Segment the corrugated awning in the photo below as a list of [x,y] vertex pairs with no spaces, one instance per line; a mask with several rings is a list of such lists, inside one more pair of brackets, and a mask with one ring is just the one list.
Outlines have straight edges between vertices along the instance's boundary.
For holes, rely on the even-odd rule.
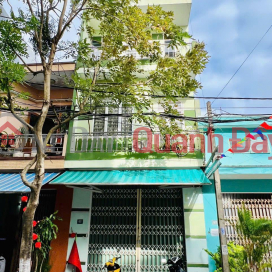
[[82,185],[88,185],[86,184],[95,185],[200,185],[211,184],[205,175],[202,170],[196,169],[183,169],[181,170],[115,170],[107,171],[109,170],[99,171],[67,171],[52,181],[50,184]]
[[[0,176],[0,193],[4,193],[23,192],[30,192],[30,189],[24,185],[21,179],[21,177],[19,173],[1,173]],[[43,185],[47,183],[57,176],[60,173],[53,172],[55,173],[45,173],[45,176],[43,181]],[[29,182],[33,182],[35,175],[34,173],[29,173],[27,174],[26,175],[27,179]]]

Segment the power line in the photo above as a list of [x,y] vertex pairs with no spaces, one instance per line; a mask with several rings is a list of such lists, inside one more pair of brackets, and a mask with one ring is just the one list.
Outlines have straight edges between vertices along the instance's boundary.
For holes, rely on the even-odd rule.
[[[196,122],[209,123],[209,121],[207,117],[187,117],[183,115],[177,115],[161,113],[156,113],[151,112],[147,113],[142,113],[143,116],[151,116],[167,118],[179,120],[183,120]],[[252,119],[240,118],[235,119],[221,120],[219,117],[218,119],[213,121],[213,123],[227,123],[236,122],[253,121],[257,121],[266,120],[269,118],[269,114],[265,114],[267,115],[263,115],[260,117],[255,117],[256,115],[252,117],[250,118]],[[80,116],[89,117],[98,117],[102,118],[111,117],[134,117],[132,116],[136,113],[127,114],[129,113],[117,114],[113,113],[103,114],[89,113],[85,113]],[[57,110],[58,113],[64,112],[67,113],[74,113],[74,111],[65,109],[63,110]],[[27,110],[19,109],[19,111],[38,112],[38,110]],[[11,112],[6,108],[0,108],[0,110]]]
[[[272,27],[272,25],[270,25],[270,26],[258,42],[248,55],[242,63],[235,72],[229,80],[222,89],[217,96],[218,97],[224,90],[235,76],[247,60],[255,50],[258,46],[269,31]],[[213,100],[212,104],[213,104],[215,100]]]
[[[199,97],[193,97],[197,99],[206,99],[223,100],[272,100],[272,97],[214,97],[210,96],[212,97],[208,97],[202,96],[203,97],[197,96]],[[192,96],[188,97],[191,98],[193,98]]]
[[[272,100],[272,97],[227,97],[209,96],[188,96],[184,97],[178,96],[171,96],[175,98],[180,98],[184,99],[188,98],[193,99],[209,99],[228,100]],[[51,84],[51,87],[69,89],[73,89],[74,87],[65,86],[59,85],[55,85]],[[164,98],[167,96],[159,95],[148,95],[142,94],[142,96],[156,98]],[[37,83],[29,81],[26,81],[26,83],[34,85],[45,85],[42,83]],[[93,92],[102,92],[104,91],[99,91],[93,90]],[[111,92],[105,92],[103,93],[109,94],[113,93]],[[128,95],[134,95],[132,94],[125,94]]]

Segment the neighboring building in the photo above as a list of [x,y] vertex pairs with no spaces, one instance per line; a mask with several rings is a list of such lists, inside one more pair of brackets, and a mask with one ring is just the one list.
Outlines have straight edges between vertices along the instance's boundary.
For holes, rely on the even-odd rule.
[[[36,142],[33,134],[24,126],[10,113],[1,108],[0,113],[0,216],[0,248],[5,250],[3,254],[6,260],[6,271],[17,271],[18,265],[18,260],[21,232],[21,224],[22,210],[21,195],[25,194],[29,194],[30,190],[22,184],[20,173],[22,170],[36,154]],[[32,75],[28,73],[24,84],[15,86],[15,93],[28,93],[28,99],[17,99],[17,104],[24,109],[21,116],[29,124],[34,125],[43,102],[43,74]],[[53,65],[53,70],[51,90],[51,101],[57,112],[70,110],[72,101],[73,90],[65,84],[64,74],[69,75],[74,71],[75,63],[58,63]],[[66,148],[67,136],[66,129],[52,135],[46,148],[45,171],[44,185],[59,174],[64,168],[64,159]],[[44,216],[48,216],[56,210],[59,210],[59,216],[65,220],[66,218],[62,211],[60,201],[65,195],[69,194],[69,190],[65,187],[60,186],[56,188],[44,186],[41,192],[40,204],[35,215],[36,221],[41,220]],[[57,119],[51,107],[47,120],[46,118],[43,134],[44,138],[51,127],[55,125]],[[42,65],[36,64],[29,64],[34,71],[39,71]],[[34,176],[32,168],[27,175],[28,181],[33,181]],[[67,223],[70,220],[68,216]]]
[[[21,169],[26,165],[27,161],[36,154],[36,143],[33,134],[18,120],[9,112],[4,109],[0,109],[0,162],[1,160],[0,170]],[[44,137],[55,124],[57,124],[58,120],[54,113],[53,108],[58,112],[70,111],[72,102],[73,89],[67,86],[65,76],[69,77],[75,68],[75,63],[57,63],[53,65],[51,92],[51,102],[54,107],[50,107],[49,113],[46,119],[43,130]],[[38,116],[39,116],[43,101],[43,74],[41,73],[34,76],[32,73],[27,73],[25,83],[20,85],[15,86],[14,94],[27,94],[28,98],[16,98],[17,105],[22,108],[21,114],[21,118],[31,125],[35,125]],[[65,148],[67,139],[66,134],[68,127],[54,134],[51,138],[47,148],[47,153],[54,161],[54,167],[64,168],[64,162]],[[41,65],[39,64],[29,64],[33,71],[41,71]],[[47,160],[45,165],[48,167],[53,166],[51,161]]]
[[[237,219],[237,210],[244,204],[246,208],[251,209],[253,217],[258,218],[267,218],[272,219],[272,173],[271,146],[272,142],[271,131],[265,129],[260,127],[263,122],[267,122],[271,127],[272,123],[269,119],[269,116],[231,116],[229,115],[216,118],[217,123],[214,125],[216,138],[215,138],[219,147],[219,152],[227,156],[221,159],[222,164],[219,170],[221,181],[221,188],[223,195],[223,204],[225,213],[226,225],[226,233],[228,241],[233,241],[237,243],[243,243],[234,230],[232,225]],[[205,186],[204,200],[206,232],[209,251],[215,252],[219,245],[219,241],[218,237],[212,235],[211,230],[215,228],[213,221],[217,217],[216,212],[216,204],[214,190],[214,186]],[[255,141],[249,138],[236,149],[241,150],[248,146],[247,152],[235,153],[227,152],[228,149],[232,147],[231,139],[242,139],[250,133],[255,137]],[[264,140],[255,132],[252,131],[259,127],[264,136]],[[233,122],[221,123],[221,120],[226,121],[234,120]],[[231,134],[237,130],[237,138]],[[214,264],[210,258],[210,267]],[[264,120],[253,120],[264,117]],[[199,128],[206,130],[207,126]],[[215,271],[211,268],[210,272]],[[208,157],[211,154],[206,153]]]
[[[121,256],[120,264],[123,272],[133,272],[168,271],[167,267],[162,265],[162,260],[178,255],[183,258],[185,268],[187,272],[209,272],[208,257],[203,250],[207,245],[204,211],[203,186],[211,184],[203,172],[204,160],[197,140],[195,144],[195,152],[180,157],[175,153],[136,153],[133,147],[133,132],[140,124],[131,121],[125,117],[110,117],[103,119],[86,120],[86,117],[76,119],[70,123],[65,164],[66,171],[50,183],[50,187],[64,185],[72,188],[72,199],[66,197],[70,205],[63,205],[65,212],[71,214],[70,231],[78,234],[77,242],[83,270],[97,272],[105,262],[115,256]],[[160,4],[165,10],[174,10],[176,23],[187,29],[190,15],[191,1],[174,0],[170,1],[141,1],[140,4],[144,10],[148,4]],[[67,236],[53,242],[51,258],[53,263],[52,272],[58,272],[65,270],[65,263],[69,256],[74,239]],[[178,109],[181,115],[193,117],[199,116],[199,101],[191,98],[183,98],[178,101]],[[188,121],[180,123],[182,133],[187,130],[189,134],[198,132],[197,124]],[[147,135],[145,131],[141,131],[137,144],[142,147],[147,146]],[[123,108],[121,106],[117,109],[101,108],[101,112],[129,112],[133,109]],[[161,42],[166,54],[170,57],[175,57],[175,52],[167,52],[166,40],[161,37]],[[146,64],[143,60],[142,67],[148,70],[152,69],[152,65]],[[68,242],[67,256],[62,256]],[[100,29],[95,29],[98,34]],[[66,272],[70,269],[68,265]]]

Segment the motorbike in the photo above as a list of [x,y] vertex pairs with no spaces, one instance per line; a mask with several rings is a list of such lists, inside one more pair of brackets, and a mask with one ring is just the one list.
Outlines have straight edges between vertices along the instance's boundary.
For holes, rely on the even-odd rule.
[[183,268],[183,260],[181,258],[177,257],[173,257],[169,259],[168,259],[166,263],[164,264],[169,266],[168,267],[168,268],[170,272],[185,272],[185,270]]
[[105,263],[105,266],[101,269],[107,269],[107,271],[112,272],[121,272],[121,268],[120,268],[119,264],[116,263],[117,260],[121,258],[122,257],[114,257],[114,258],[109,260],[109,261]]
[[[170,272],[185,272],[185,270],[183,270],[183,261],[181,258],[177,257],[173,257],[169,259],[168,259],[166,263],[164,263],[164,265],[168,265],[168,268]],[[104,267],[101,269],[107,269],[107,271],[112,272],[121,272],[121,268],[120,268],[119,264],[116,263],[117,260],[121,258],[122,257],[114,257],[114,258],[105,263]]]

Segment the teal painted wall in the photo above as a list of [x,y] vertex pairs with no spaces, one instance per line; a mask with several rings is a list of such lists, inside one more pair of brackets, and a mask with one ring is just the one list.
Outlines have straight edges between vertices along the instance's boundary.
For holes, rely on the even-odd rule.
[[[212,185],[208,185],[202,186],[203,197],[204,211],[205,220],[206,232],[207,247],[209,251],[214,252],[216,251],[218,246],[219,246],[219,236],[212,236],[211,233],[211,229],[218,229],[218,225],[217,208],[215,194],[214,182],[212,180],[213,184]],[[215,262],[212,260],[210,256],[209,257],[209,272],[213,272],[216,268],[215,266]]]
[[[234,192],[241,193],[272,193],[272,180],[264,180],[266,179],[256,180],[252,179],[246,180],[242,180],[236,179],[238,180],[233,179],[235,180],[221,180],[221,184],[222,192],[225,193],[230,193]],[[207,187],[209,186],[204,186]]]
[[[268,151],[267,153],[254,153],[250,151],[246,153],[237,153],[233,154],[226,151],[231,147],[229,140],[233,138],[232,136],[233,128],[239,129],[237,127],[243,128],[247,128],[250,133],[254,136],[258,134],[252,131],[265,121],[265,120],[260,120],[258,121],[253,121],[234,123],[225,123],[215,124],[215,134],[222,136],[223,140],[223,148],[221,142],[221,150],[219,150],[220,153],[224,153],[227,157],[221,160],[222,164],[221,169],[225,166],[231,166],[235,167],[238,166],[240,167],[244,165],[257,166],[261,167],[265,165],[268,166],[272,166],[272,159],[268,158],[272,156],[272,130],[268,131],[264,129],[260,129],[265,137],[267,141]],[[242,139],[248,134],[241,130],[237,130],[237,139]],[[212,155],[208,151],[208,139],[206,136],[206,145],[205,143],[206,151],[206,157],[207,159]],[[200,125],[200,129],[206,130],[206,128]],[[271,121],[266,120],[269,125],[272,125]],[[215,138],[217,145],[219,142],[217,137]],[[254,144],[251,140],[251,146]],[[261,140],[261,138],[259,137],[256,139]]]

